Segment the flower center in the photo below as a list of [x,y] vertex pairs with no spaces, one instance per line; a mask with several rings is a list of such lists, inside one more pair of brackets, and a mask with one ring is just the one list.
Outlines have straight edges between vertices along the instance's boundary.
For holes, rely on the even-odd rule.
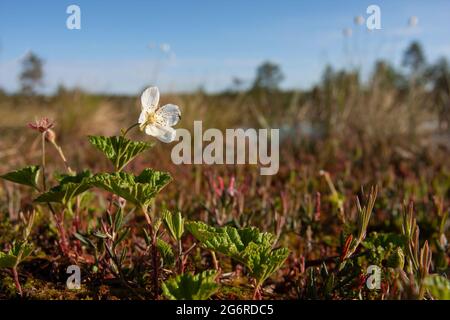
[[144,130],[144,129],[147,125],[151,125],[155,123],[156,121],[156,113],[152,112],[146,114],[146,118],[145,122],[143,122],[140,126],[140,130]]

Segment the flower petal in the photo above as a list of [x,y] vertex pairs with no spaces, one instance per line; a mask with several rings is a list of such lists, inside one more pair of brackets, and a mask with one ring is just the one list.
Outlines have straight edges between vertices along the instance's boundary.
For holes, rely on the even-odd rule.
[[145,133],[149,135],[153,136],[157,138],[161,141],[167,143],[169,143],[175,140],[176,134],[176,130],[170,127],[168,127],[157,125],[149,125],[145,127]]
[[142,111],[141,111],[138,121],[139,124],[141,124],[145,122],[147,118],[147,112],[148,111],[144,110]]
[[178,106],[176,105],[171,104],[167,104],[162,107],[156,111],[156,115],[158,124],[162,126],[173,126],[177,124],[181,117],[181,113]]
[[145,111],[150,112],[154,112],[158,105],[160,96],[158,87],[149,87],[142,93],[141,98],[142,110]]

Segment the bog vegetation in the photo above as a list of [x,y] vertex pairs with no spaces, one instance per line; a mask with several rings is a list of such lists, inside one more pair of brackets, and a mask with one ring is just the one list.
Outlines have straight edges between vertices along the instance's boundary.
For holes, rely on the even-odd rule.
[[[61,88],[53,96],[41,96],[34,93],[43,73],[39,58],[32,55],[25,66],[22,93],[13,95],[0,92],[0,298],[47,299],[450,299],[448,227],[450,184],[450,67],[445,59],[429,63],[416,42],[405,52],[404,66],[400,71],[382,60],[377,63],[367,81],[362,81],[358,71],[326,68],[321,83],[307,91],[281,91],[278,86],[283,77],[279,67],[269,63],[260,67],[254,84],[246,89],[236,86],[221,94],[207,94],[201,91],[189,94],[162,95],[161,100],[179,105],[183,116],[177,127],[191,129],[195,120],[203,120],[203,127],[226,128],[280,128],[280,171],[274,176],[261,176],[257,165],[174,165],[170,158],[171,145],[152,138],[137,130],[123,130],[137,121],[141,103],[137,97],[105,96]],[[66,268],[72,264],[81,267],[81,290],[68,290]],[[370,266],[377,266],[381,276],[379,286],[368,285]],[[153,115],[146,117],[145,126],[154,120]]]

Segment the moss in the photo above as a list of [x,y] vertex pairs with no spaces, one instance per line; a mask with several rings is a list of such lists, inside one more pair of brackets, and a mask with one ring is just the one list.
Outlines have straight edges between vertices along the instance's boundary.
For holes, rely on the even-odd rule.
[[222,300],[231,300],[248,299],[252,299],[253,293],[253,288],[246,286],[223,285],[222,285],[219,291],[215,296],[215,298]]

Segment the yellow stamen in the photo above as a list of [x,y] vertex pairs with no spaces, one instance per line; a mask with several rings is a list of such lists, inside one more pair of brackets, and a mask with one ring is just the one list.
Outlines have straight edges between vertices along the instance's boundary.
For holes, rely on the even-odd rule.
[[156,114],[153,112],[146,114],[146,118],[145,122],[144,122],[139,126],[141,131],[143,131],[147,125],[151,125],[155,123],[156,121]]

